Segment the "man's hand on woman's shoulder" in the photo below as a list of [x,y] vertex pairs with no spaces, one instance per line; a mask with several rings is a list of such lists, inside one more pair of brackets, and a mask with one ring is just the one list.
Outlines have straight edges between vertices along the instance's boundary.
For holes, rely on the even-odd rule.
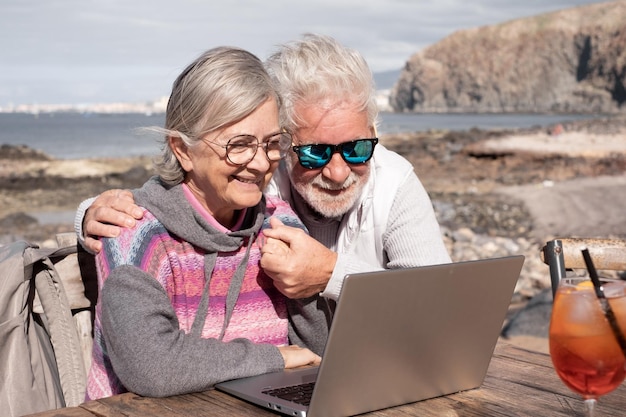
[[83,219],[83,232],[85,236],[85,246],[94,253],[98,253],[103,246],[97,237],[115,237],[119,235],[121,227],[133,227],[139,219],[143,218],[143,212],[140,207],[135,204],[133,195],[129,190],[113,189],[104,192],[98,196],[87,210]]

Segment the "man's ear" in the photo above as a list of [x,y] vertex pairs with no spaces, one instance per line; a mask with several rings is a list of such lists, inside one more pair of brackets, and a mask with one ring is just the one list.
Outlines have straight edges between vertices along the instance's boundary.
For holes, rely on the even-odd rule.
[[189,148],[180,137],[170,136],[168,138],[168,144],[170,148],[179,162],[184,171],[188,172],[192,170],[193,166],[193,161],[190,154]]

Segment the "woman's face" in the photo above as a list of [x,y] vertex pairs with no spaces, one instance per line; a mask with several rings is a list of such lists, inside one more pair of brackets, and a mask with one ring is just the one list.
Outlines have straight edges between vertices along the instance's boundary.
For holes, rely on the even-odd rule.
[[231,227],[235,219],[235,211],[256,205],[262,197],[262,193],[279,163],[267,160],[265,149],[259,146],[255,155],[251,161],[241,166],[233,164],[227,159],[225,146],[231,138],[241,135],[255,136],[260,143],[267,141],[270,136],[281,132],[278,119],[278,107],[275,99],[270,98],[247,117],[236,123],[206,135],[192,147],[188,148],[178,139],[174,139],[170,144],[186,173],[184,181],[199,201],[225,227]]

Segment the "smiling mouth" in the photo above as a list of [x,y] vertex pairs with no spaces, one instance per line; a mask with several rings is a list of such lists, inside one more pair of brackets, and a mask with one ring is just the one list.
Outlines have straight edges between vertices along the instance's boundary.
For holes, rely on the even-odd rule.
[[322,193],[334,196],[339,195],[347,191],[350,187],[333,188],[323,187],[317,186],[317,189]]
[[261,180],[257,178],[245,178],[234,176],[233,177],[234,179],[240,182],[247,184],[259,185],[261,184]]

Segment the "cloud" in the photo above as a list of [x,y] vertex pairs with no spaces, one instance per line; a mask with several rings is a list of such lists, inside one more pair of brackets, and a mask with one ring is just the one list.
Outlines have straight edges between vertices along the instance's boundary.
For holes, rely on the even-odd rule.
[[572,0],[510,2],[506,0],[439,0],[435,2],[420,2],[412,0],[318,0],[314,2],[295,2],[291,0],[236,0],[218,5],[203,0],[110,0],[106,1],[64,0],[45,2],[38,0],[3,0],[0,5],[0,105],[30,103],[55,103],[150,100],[168,94],[171,83],[179,71],[204,50],[219,45],[233,45],[245,48],[263,58],[267,57],[279,43],[299,37],[304,32],[325,33],[362,52],[375,72],[401,68],[411,55],[457,30],[501,22],[585,3],[590,1]]

